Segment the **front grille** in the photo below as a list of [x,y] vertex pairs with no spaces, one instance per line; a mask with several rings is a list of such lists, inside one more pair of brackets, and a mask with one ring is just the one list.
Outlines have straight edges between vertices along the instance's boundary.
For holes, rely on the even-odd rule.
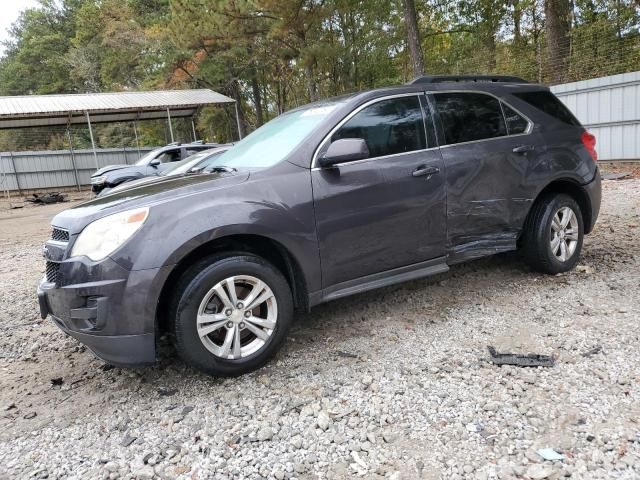
[[60,264],[58,263],[47,261],[46,264],[46,276],[47,282],[53,283],[57,284],[58,280],[58,276]]
[[54,227],[52,232],[51,239],[55,241],[64,242],[68,242],[69,240],[69,232],[65,230],[64,230]]

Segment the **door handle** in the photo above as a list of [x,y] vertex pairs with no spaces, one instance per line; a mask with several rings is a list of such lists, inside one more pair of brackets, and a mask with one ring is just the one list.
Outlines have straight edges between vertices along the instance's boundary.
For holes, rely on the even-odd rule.
[[430,166],[426,166],[422,165],[424,166],[420,166],[413,171],[412,174],[413,177],[418,177],[427,175],[430,177],[435,174],[438,174],[440,171],[440,169],[436,167]]
[[535,147],[531,145],[523,145],[513,148],[513,153],[520,154],[524,154],[528,152],[532,151],[536,148]]

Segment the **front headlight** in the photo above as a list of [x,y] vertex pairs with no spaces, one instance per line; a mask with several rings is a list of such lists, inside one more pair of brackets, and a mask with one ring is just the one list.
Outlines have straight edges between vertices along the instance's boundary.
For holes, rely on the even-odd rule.
[[149,208],[140,208],[111,215],[97,220],[91,223],[84,228],[77,239],[72,249],[71,256],[85,256],[94,261],[98,261],[104,259],[127,241],[143,224],[148,216]]
[[91,178],[91,183],[94,184],[102,184],[106,182],[107,175],[102,175],[102,176]]

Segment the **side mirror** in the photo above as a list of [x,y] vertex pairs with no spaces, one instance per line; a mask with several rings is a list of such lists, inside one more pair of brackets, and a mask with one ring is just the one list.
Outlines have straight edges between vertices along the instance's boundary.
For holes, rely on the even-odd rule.
[[334,141],[329,147],[322,157],[318,161],[319,166],[323,168],[329,168],[341,163],[369,158],[370,153],[365,140],[358,138],[347,138]]
[[156,168],[161,164],[160,160],[157,159],[153,159],[149,164],[149,166]]

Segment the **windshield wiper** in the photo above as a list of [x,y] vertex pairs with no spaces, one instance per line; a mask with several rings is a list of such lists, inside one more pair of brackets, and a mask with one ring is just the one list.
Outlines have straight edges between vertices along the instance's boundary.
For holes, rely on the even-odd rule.
[[217,166],[207,169],[207,172],[211,173],[215,172],[230,173],[235,172],[238,170],[236,168],[225,166]]

